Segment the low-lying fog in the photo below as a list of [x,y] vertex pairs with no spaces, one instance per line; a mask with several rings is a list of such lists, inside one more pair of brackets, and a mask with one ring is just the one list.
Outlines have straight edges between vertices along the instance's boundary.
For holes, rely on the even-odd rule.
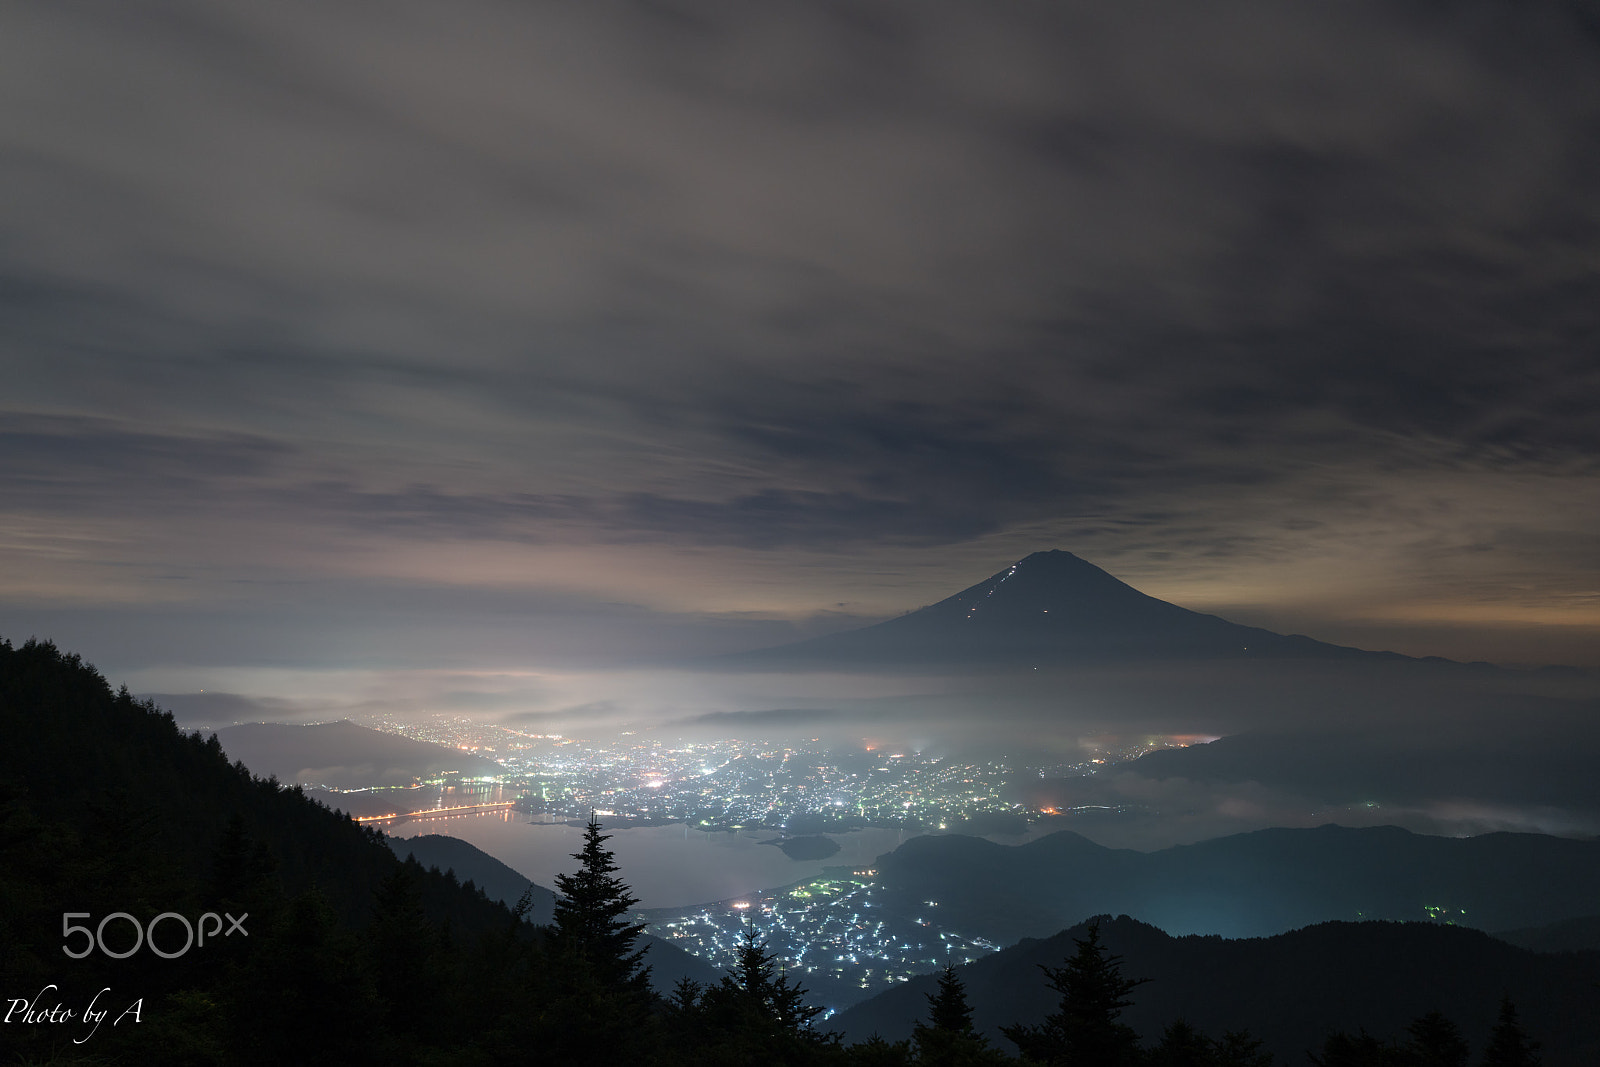
[[[346,717],[373,725],[461,715],[531,733],[603,738],[625,732],[666,739],[750,738],[846,748],[885,744],[931,753],[1003,758],[1016,768],[1018,797],[1034,807],[1122,806],[1122,814],[1050,819],[1105,844],[1150,848],[1267,826],[1396,824],[1433,833],[1476,833],[1503,829],[1572,834],[1600,833],[1600,748],[1595,741],[1600,714],[1595,677],[1572,672],[1519,673],[1480,667],[1402,661],[1376,664],[1180,663],[955,674],[920,672],[775,674],[676,670],[623,670],[582,673],[445,671],[237,678],[272,698],[225,692],[154,695],[188,727],[214,727],[245,721],[327,721]],[[1118,749],[1120,741],[1153,736],[1217,742],[1100,766],[1092,776],[1062,775],[1059,766]]]

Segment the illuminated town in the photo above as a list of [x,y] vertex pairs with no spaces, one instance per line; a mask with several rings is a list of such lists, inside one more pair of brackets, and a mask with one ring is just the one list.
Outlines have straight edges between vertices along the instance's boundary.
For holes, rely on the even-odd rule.
[[[379,729],[447,746],[498,762],[505,770],[495,783],[525,812],[559,819],[584,820],[594,811],[613,826],[682,823],[706,829],[771,829],[793,835],[846,831],[870,825],[951,831],[985,826],[1021,831],[1031,819],[1059,813],[1052,807],[1027,807],[1017,787],[1018,767],[996,760],[974,762],[906,750],[878,749],[837,750],[820,746],[728,739],[694,743],[624,734],[610,741],[525,733],[460,717],[439,717],[421,723],[373,722]],[[1031,777],[1073,777],[1179,742],[1175,739],[1150,738],[1105,750],[1081,762],[1026,769]],[[420,797],[398,811],[440,806]]]
[[[724,739],[699,743],[626,733],[608,741],[526,733],[461,717],[438,717],[420,722],[373,721],[377,728],[493,761],[505,769],[499,776],[448,775],[404,789],[364,790],[385,814],[362,815],[361,821],[386,825],[393,822],[458,817],[512,809],[543,820],[578,823],[596,814],[608,827],[678,824],[706,831],[771,830],[793,858],[824,859],[839,848],[825,835],[875,826],[928,831],[1020,834],[1037,820],[1072,814],[1076,809],[1025,803],[1018,779],[1073,778],[1187,739],[1152,737],[1121,745],[1102,745],[1079,762],[1020,768],[999,760],[973,761],[891,748],[830,749],[822,745]],[[1000,946],[943,923],[937,900],[890,908],[875,896],[875,870],[838,865],[800,883],[691,907],[639,910],[650,931],[719,968],[733,967],[745,930],[753,928],[784,966],[830,1013],[909,978],[986,955]]]
[[653,909],[638,913],[650,923],[650,932],[673,942],[720,968],[732,969],[746,929],[753,928],[796,980],[811,991],[817,1001],[835,1008],[865,998],[894,984],[950,964],[964,964],[1001,947],[985,939],[963,936],[940,925],[937,901],[924,902],[925,912],[914,918],[899,917],[882,909],[874,899],[872,869],[828,868],[822,876],[781,889],[684,909]]

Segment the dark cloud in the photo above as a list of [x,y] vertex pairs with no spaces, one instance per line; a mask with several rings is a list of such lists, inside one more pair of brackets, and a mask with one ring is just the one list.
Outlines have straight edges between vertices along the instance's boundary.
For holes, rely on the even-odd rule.
[[174,434],[137,428],[129,423],[100,418],[35,416],[11,414],[0,428],[0,483],[14,506],[49,504],[54,499],[66,510],[105,505],[110,497],[127,506],[142,498],[154,504],[170,504],[174,499],[212,491],[223,485],[255,481],[279,468],[294,449],[280,441],[246,434]]
[[[1599,402],[1600,42],[1594,4],[1358,2],[1316,6],[896,2],[519,6],[469,0],[449,8],[171,1],[94,17],[60,3],[13,13],[0,43],[0,82],[20,104],[0,119],[0,296],[7,394],[0,424],[1,561],[14,628],[59,623],[120,649],[256,663],[371,661],[421,649],[439,617],[498,655],[607,646],[634,655],[774,643],[828,603],[864,619],[938,597],[1035,548],[1068,547],[1159,595],[1333,638],[1484,655],[1459,628],[1522,634],[1516,659],[1559,658],[1593,643]],[[1542,658],[1532,625],[1568,635]],[[483,588],[533,604],[521,615]],[[134,616],[160,625],[116,636]]]
[[[787,619],[661,611],[631,605],[598,603],[586,597],[514,590],[435,588],[310,581],[297,584],[230,587],[227,600],[212,597],[210,588],[164,603],[70,607],[9,606],[0,613],[0,635],[15,642],[35,637],[54,640],[61,648],[84,648],[100,668],[117,678],[145,666],[196,669],[219,666],[289,670],[402,670],[413,668],[574,667],[698,658],[735,648],[777,644],[811,635],[813,628]],[[489,697],[456,704],[466,710]],[[829,625],[859,621],[843,615]]]

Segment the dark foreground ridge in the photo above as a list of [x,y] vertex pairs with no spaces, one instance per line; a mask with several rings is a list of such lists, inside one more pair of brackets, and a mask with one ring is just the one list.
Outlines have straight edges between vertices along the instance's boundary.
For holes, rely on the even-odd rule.
[[[1281,1064],[1305,1064],[1307,1050],[1321,1050],[1330,1032],[1367,1033],[1384,1040],[1405,1036],[1408,1024],[1434,1010],[1455,1021],[1473,1051],[1486,1046],[1503,996],[1517,1004],[1524,1025],[1542,1040],[1545,1067],[1582,1067],[1600,1062],[1600,952],[1539,954],[1503,943],[1479,931],[1431,923],[1327,923],[1264,939],[1225,940],[1219,937],[1175,937],[1126,916],[1097,919],[1098,932],[1108,952],[1122,957],[1122,974],[1151,980],[1134,991],[1122,1020],[1150,1042],[1172,1020],[1180,1017],[1199,1031],[1215,1035],[1247,1028]],[[1086,923],[1046,939],[1030,939],[959,969],[977,1030],[999,1040],[1001,1029],[1019,1018],[1041,1018],[1052,1010],[1058,996],[1040,982],[1040,967],[1056,967],[1074,952],[1075,939],[1086,937]],[[842,1012],[833,1022],[850,1040],[876,1033],[891,1040],[909,1036],[936,985],[936,976],[922,976]],[[1342,1060],[1377,1067],[1427,1060]]]

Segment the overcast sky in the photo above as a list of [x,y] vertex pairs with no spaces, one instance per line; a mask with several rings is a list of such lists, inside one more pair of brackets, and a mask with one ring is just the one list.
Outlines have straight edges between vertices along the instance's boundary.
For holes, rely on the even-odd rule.
[[942,598],[1036,549],[1068,548],[1151,594],[1237,620],[1368,647],[1515,663],[1600,663],[1600,16],[1594,3],[810,2],[806,3],[190,2],[109,4],[9,4],[0,24],[0,634],[50,636],[145,692],[221,688],[288,699],[337,674],[371,696],[433,678],[465,708],[483,687],[538,705],[538,671],[747,648],[880,618]]

